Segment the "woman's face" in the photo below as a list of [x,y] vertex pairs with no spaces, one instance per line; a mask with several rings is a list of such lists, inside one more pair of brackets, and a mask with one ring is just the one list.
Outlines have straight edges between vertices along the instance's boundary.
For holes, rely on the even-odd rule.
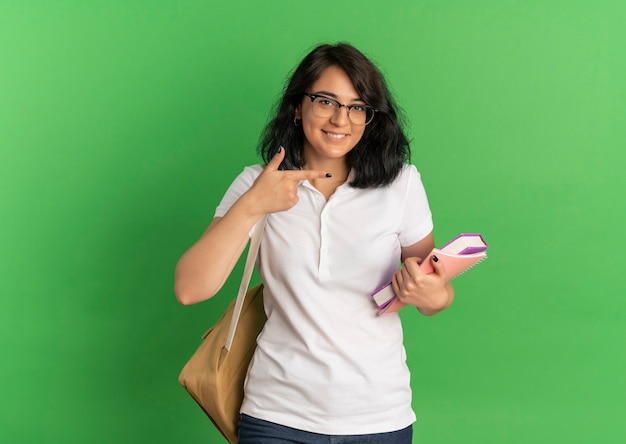
[[[314,113],[312,100],[305,95],[300,105],[296,110],[296,118],[301,119],[305,138],[304,143],[304,156],[305,162],[312,162],[342,159],[355,147],[363,135],[365,126],[352,124],[348,116],[348,111],[346,107],[340,107],[337,113],[329,117],[320,117]],[[306,92],[310,94],[325,96],[346,105],[365,104],[355,89],[350,79],[344,70],[335,66],[331,66],[323,71],[319,79],[313,83]]]

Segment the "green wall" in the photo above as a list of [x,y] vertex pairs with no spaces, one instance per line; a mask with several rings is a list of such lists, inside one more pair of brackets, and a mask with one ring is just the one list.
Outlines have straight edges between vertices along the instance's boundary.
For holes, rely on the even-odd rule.
[[319,42],[349,40],[379,63],[410,121],[414,163],[421,169],[434,214],[439,243],[461,231],[481,231],[490,245],[490,259],[456,281],[457,300],[449,310],[431,319],[403,311],[407,349],[413,374],[416,443],[626,443],[626,299],[623,251],[626,129],[626,3],[622,1],[487,1],[320,1],[78,0],[0,0],[0,322],[1,328],[0,443],[154,443],[219,442],[218,435],[177,382],[177,374],[205,330],[236,291],[242,265],[215,300],[191,307],[178,306],[172,292],[173,270],[178,257],[202,233],[226,187],[244,165],[258,162],[254,145],[286,75],[306,52]]

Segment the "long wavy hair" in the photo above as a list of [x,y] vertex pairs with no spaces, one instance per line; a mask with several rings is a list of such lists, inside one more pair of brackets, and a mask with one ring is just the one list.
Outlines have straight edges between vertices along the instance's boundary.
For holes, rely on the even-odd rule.
[[304,136],[302,127],[294,124],[295,110],[302,102],[304,93],[322,74],[324,70],[332,66],[337,66],[344,70],[351,79],[355,89],[366,104],[378,110],[373,119],[365,128],[363,136],[356,146],[347,154],[347,166],[355,170],[355,176],[350,185],[357,188],[381,187],[389,184],[396,178],[404,163],[410,162],[410,146],[404,132],[399,110],[388,88],[381,72],[367,57],[354,47],[346,43],[339,43],[334,45],[324,44],[313,49],[299,64],[286,84],[283,94],[275,106],[274,117],[269,121],[261,135],[258,150],[261,157],[267,163],[281,145],[285,148],[285,158],[281,165],[281,169],[298,169],[304,166],[303,150]]

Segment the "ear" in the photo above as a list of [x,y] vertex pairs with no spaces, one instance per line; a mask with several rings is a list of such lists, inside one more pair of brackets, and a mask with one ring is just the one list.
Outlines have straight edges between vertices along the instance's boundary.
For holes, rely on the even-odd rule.
[[300,120],[302,120],[301,107],[301,105],[298,105],[295,110],[295,119]]

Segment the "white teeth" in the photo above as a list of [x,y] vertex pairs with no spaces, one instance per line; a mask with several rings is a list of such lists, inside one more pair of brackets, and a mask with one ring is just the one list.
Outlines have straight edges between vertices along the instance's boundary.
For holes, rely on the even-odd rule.
[[345,134],[337,134],[328,132],[326,133],[330,138],[340,139],[345,137]]

